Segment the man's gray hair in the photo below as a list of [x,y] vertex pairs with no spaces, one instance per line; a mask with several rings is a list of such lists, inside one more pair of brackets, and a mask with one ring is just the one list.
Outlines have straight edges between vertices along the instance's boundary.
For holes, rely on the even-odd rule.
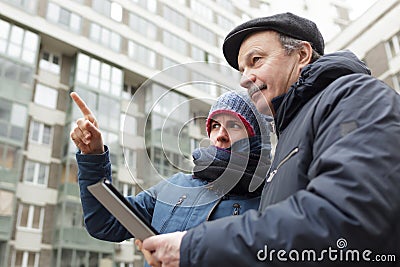
[[[286,35],[279,33],[279,39],[281,43],[281,44],[285,50],[287,55],[289,55],[293,52],[297,50],[301,49],[302,46],[304,41],[290,37]],[[312,55],[310,63],[312,63],[317,60],[320,56],[313,48],[312,53]]]

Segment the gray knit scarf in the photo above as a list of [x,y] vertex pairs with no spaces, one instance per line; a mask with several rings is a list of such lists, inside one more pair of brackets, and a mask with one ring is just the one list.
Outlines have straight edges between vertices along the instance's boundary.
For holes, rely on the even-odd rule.
[[201,148],[194,150],[192,154],[194,160],[193,177],[209,182],[209,187],[222,194],[244,195],[257,196],[261,194],[266,174],[270,165],[270,156],[271,144],[262,144],[260,136],[253,136],[253,137],[242,139],[234,143],[230,148],[226,149],[210,146],[206,148]]

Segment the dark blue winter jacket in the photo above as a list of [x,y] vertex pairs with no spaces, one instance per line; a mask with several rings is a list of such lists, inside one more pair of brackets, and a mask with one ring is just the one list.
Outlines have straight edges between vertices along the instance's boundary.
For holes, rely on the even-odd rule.
[[[299,79],[284,96],[274,99],[276,129],[279,139],[269,175],[264,187],[259,211],[249,211],[242,215],[204,223],[188,232],[183,238],[180,251],[180,266],[191,267],[226,266],[234,267],[253,266],[400,266],[400,96],[386,84],[371,76],[366,66],[350,51],[342,51],[328,54],[303,69]],[[388,260],[378,264],[379,258]]]

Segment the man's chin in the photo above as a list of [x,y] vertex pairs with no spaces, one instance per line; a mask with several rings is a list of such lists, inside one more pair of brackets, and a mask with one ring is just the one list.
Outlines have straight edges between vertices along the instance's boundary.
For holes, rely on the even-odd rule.
[[255,103],[254,101],[255,106],[260,113],[265,115],[272,116],[273,116],[273,114],[270,107],[267,102],[267,100],[262,97],[259,97]]
[[262,104],[264,105],[260,107],[256,106],[257,109],[261,114],[273,117],[274,115],[271,109],[268,104]]
[[255,105],[255,106],[260,113],[265,115],[272,116],[273,114],[268,104],[268,102],[264,95],[260,92],[262,91],[258,91],[253,94],[252,93],[251,99]]

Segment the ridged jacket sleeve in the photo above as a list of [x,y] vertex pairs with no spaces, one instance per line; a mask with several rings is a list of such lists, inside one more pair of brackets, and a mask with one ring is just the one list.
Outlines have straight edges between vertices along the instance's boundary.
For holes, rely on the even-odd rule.
[[[79,151],[76,155],[78,163],[78,179],[80,190],[80,194],[84,216],[85,226],[90,235],[102,240],[119,242],[133,237],[103,206],[88,190],[86,187],[97,182],[104,178],[111,180],[111,164],[109,160],[109,150],[105,145],[105,153],[100,155],[82,155]],[[152,216],[152,211],[155,201],[150,193],[141,192],[135,197],[127,197],[128,201],[143,213],[150,223]]]

